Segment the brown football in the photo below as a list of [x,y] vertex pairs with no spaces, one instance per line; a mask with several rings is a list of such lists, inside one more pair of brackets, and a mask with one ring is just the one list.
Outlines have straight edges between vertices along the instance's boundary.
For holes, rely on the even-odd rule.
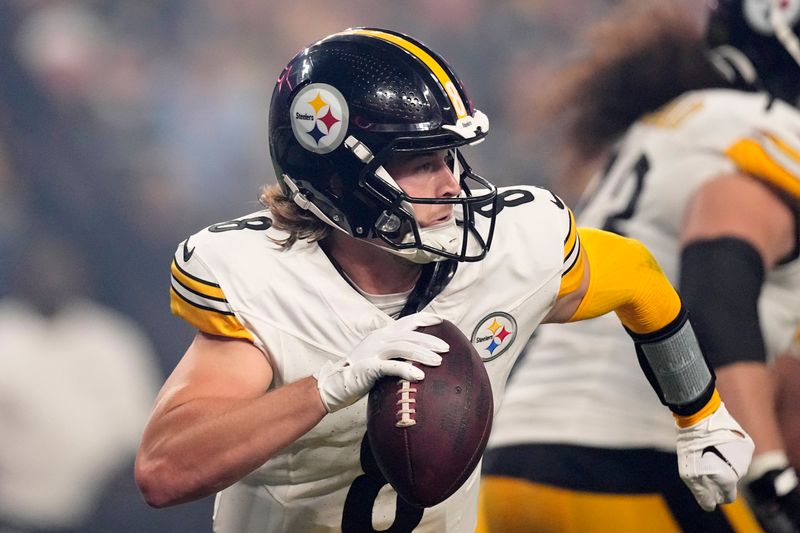
[[493,398],[489,378],[483,363],[469,339],[452,322],[444,321],[437,325],[419,328],[419,331],[439,337],[449,344],[449,351],[442,354],[442,364],[437,367],[421,366],[426,378],[416,383],[389,377],[379,380],[369,394],[367,431],[370,447],[380,470],[398,494],[409,503],[422,507],[431,507],[443,501],[457,490],[468,478],[480,460],[490,433],[493,416]]

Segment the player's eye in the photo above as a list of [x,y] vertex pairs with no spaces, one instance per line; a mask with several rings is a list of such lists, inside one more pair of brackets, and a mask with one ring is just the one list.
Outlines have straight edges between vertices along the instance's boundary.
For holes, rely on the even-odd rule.
[[430,173],[434,171],[435,167],[434,162],[430,161],[424,161],[418,165],[415,169],[416,172],[421,173]]
[[438,170],[447,164],[445,153],[441,155],[437,154],[432,154],[422,158],[415,168],[416,172],[432,173]]

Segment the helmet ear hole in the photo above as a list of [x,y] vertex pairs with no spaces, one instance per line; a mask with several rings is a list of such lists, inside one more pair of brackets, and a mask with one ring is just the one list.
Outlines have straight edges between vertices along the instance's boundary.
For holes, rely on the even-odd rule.
[[342,180],[338,174],[335,174],[330,177],[329,186],[330,193],[337,198],[341,198],[344,193],[344,184]]

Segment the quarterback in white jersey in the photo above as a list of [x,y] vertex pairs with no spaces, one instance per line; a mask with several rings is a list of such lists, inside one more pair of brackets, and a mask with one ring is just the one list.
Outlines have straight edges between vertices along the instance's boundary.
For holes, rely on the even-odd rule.
[[[718,384],[728,403],[758,416],[761,424],[769,412],[751,395],[734,404],[722,383],[736,363],[758,379],[759,351],[770,362],[789,349],[800,314],[800,252],[797,229],[797,201],[800,197],[800,113],[797,108],[767,92],[745,92],[709,78],[687,80],[670,72],[662,82],[673,87],[712,87],[685,92],[667,102],[657,101],[670,91],[652,98],[658,110],[642,114],[614,147],[609,162],[587,190],[578,219],[580,225],[600,228],[636,239],[646,244],[687,303],[702,345],[717,371]],[[537,517],[497,518],[491,531],[516,531],[531,526],[530,519],[550,524],[537,530],[581,531],[579,515],[604,498],[605,526],[612,530],[671,530],[750,531],[758,529],[745,509],[729,506],[724,517],[705,516],[685,510],[685,490],[677,481],[669,455],[675,452],[674,421],[663,409],[636,362],[636,356],[626,334],[611,316],[560,327],[546,326],[538,330],[528,352],[511,379],[486,455],[486,513],[494,518],[503,512],[490,504],[518,487],[503,488],[502,475],[530,480],[541,492],[524,494],[542,509]],[[660,49],[649,51],[646,45],[627,47],[633,53],[667,55],[680,44],[698,52],[673,65],[678,72],[714,71],[701,46],[675,31],[677,19],[663,19],[664,27],[651,36]],[[769,435],[759,444],[760,426],[752,430],[732,406],[731,410],[756,439],[756,465],[761,451],[766,469],[750,478],[790,466],[779,445]],[[574,507],[574,518],[558,512],[552,498],[577,498],[580,491],[586,498]],[[587,470],[552,466],[555,457],[570,457]],[[752,257],[759,284],[748,281],[746,261]],[[797,489],[788,468],[784,495]],[[653,484],[652,477],[675,479],[673,483]],[[628,70],[625,82],[635,85],[635,73]],[[701,275],[693,275],[701,258],[705,265]],[[658,18],[650,14],[646,24],[650,29]],[[591,484],[576,478],[581,475],[598,480]],[[594,73],[600,79],[614,68]],[[752,309],[746,303],[753,285]],[[604,468],[617,472],[608,476],[600,472]],[[763,526],[769,528],[769,518],[761,517]],[[741,394],[741,383],[730,389]],[[800,93],[800,76],[795,82]]]
[[[246,336],[268,356],[276,388],[314,374],[325,362],[341,359],[370,332],[390,323],[394,318],[350,286],[316,243],[299,242],[286,252],[269,239],[283,239],[287,235],[271,227],[268,210],[227,223],[215,225],[189,238],[178,249],[172,269],[172,304],[176,313],[209,334]],[[359,493],[345,504],[349,492],[358,490],[355,480],[369,470],[360,451],[365,444],[366,398],[325,417],[311,430],[216,498],[215,525],[219,531],[249,531],[247,524],[254,524],[253,531],[329,531],[367,515],[379,532],[397,521],[423,519],[417,531],[465,531],[473,529],[477,503],[478,469],[462,488],[445,502],[422,513],[386,491]],[[448,284],[424,309],[453,322],[468,336],[475,340],[491,380],[498,405],[509,369],[535,327],[549,311],[557,295],[565,266],[564,241],[574,231],[567,208],[556,206],[549,191],[529,187],[499,190],[500,197],[516,197],[519,201],[499,214],[491,253],[481,262],[461,263]],[[490,220],[478,220],[480,230]],[[494,323],[502,324],[502,329],[493,332]]]
[[[280,184],[266,188],[261,199],[268,209],[207,228],[180,243],[172,265],[171,308],[198,329],[198,335],[160,392],[137,455],[136,478],[145,499],[155,507],[176,504],[217,492],[213,529],[218,532],[462,532],[476,529],[479,469],[447,501],[430,508],[415,507],[397,496],[376,466],[366,439],[366,395],[378,378],[389,375],[412,381],[424,379],[424,367],[439,365],[447,343],[415,329],[449,319],[472,341],[486,364],[496,405],[500,405],[507,377],[526,340],[540,323],[580,320],[615,311],[653,371],[665,404],[677,415],[682,468],[699,504],[708,510],[735,497],[738,477],[748,466],[753,442],[724,408],[679,297],[647,250],[639,242],[597,230],[577,228],[572,213],[558,197],[543,189],[519,186],[499,190],[471,170],[459,148],[482,141],[489,129],[488,118],[474,108],[449,64],[421,43],[401,33],[358,27],[323,39],[300,52],[283,70],[273,94],[270,113],[270,148]],[[724,461],[702,454],[703,446],[715,446]]]

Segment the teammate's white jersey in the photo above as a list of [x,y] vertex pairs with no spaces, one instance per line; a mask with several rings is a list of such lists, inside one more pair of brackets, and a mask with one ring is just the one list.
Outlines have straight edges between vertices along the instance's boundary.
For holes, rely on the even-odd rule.
[[[800,112],[781,101],[771,102],[766,95],[723,90],[705,90],[686,94],[636,123],[618,145],[615,158],[589,190],[577,219],[580,226],[602,227],[638,239],[650,249],[673,284],[677,286],[680,251],[678,241],[683,214],[692,195],[704,182],[722,174],[735,171],[758,175],[773,186],[800,198]],[[531,442],[564,443],[604,447],[652,447],[675,450],[675,423],[668,410],[661,405],[639,367],[632,342],[614,316],[607,315],[596,319],[557,327],[545,326],[539,329],[530,349],[512,378],[490,442],[490,447]],[[800,313],[800,261],[793,260],[768,273],[758,305],[769,357],[788,347]]]
[[[348,284],[317,244],[298,242],[289,250],[282,250],[268,238],[285,236],[270,226],[269,212],[261,211],[234,221],[212,226],[190,237],[179,246],[174,259],[171,297],[173,311],[207,333],[248,338],[265,353],[274,371],[273,389],[314,374],[326,361],[342,358],[369,333],[393,320]],[[366,399],[323,418],[316,427],[244,479],[217,495],[214,524],[216,532],[303,532],[354,531],[358,517],[382,531],[395,524],[393,531],[460,532],[475,530],[479,470],[447,501],[422,513],[397,499],[390,487],[365,476],[360,452],[366,429]],[[530,335],[554,304],[564,274],[578,257],[572,250],[578,235],[570,211],[551,192],[533,187],[501,188],[492,250],[482,262],[460,263],[450,283],[425,309],[455,323],[472,340],[484,360],[492,383],[495,405],[500,405],[508,373]],[[477,224],[484,235],[489,219],[477,213]]]

